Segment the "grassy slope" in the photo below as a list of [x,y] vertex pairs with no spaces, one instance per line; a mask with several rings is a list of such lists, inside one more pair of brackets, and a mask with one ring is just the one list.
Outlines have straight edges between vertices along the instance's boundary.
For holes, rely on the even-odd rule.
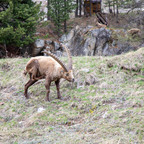
[[[61,100],[56,99],[56,91],[55,86],[51,86],[50,98],[51,102],[45,102],[44,100],[46,93],[43,80],[31,87],[30,86],[29,93],[32,98],[28,100],[24,99],[23,90],[24,85],[28,79],[27,77],[23,77],[22,73],[28,59],[21,58],[9,59],[1,59],[0,62],[0,143],[13,143],[17,144],[42,143],[61,143],[65,144],[69,143],[73,144],[86,143],[118,144],[139,143],[144,143],[144,67],[144,48],[142,48],[137,51],[123,55],[111,57],[77,57],[73,58],[77,82],[72,87],[68,82],[64,81],[61,84],[61,91],[63,99]],[[45,111],[38,113],[38,108],[43,107]],[[93,85],[86,85],[94,79]]]

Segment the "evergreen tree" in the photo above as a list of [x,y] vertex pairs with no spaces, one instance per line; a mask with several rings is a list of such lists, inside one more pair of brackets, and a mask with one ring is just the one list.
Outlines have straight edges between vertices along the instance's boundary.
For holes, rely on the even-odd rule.
[[119,8],[125,8],[123,7],[130,8],[130,11],[134,9],[135,8],[140,8],[142,6],[143,0],[135,1],[137,0],[107,0],[106,2],[105,0],[105,5],[110,8],[109,9],[110,12],[112,6],[113,10],[113,13],[114,15],[117,14],[116,16],[118,16],[118,12]]
[[64,0],[64,9],[63,7],[64,11],[63,15],[64,27],[64,32],[67,32],[67,26],[66,21],[69,20],[70,16],[69,18],[69,15],[75,7],[75,3],[74,5],[73,0]]
[[68,31],[67,30],[67,26],[66,22],[69,18],[69,15],[74,8],[73,0],[51,0],[49,4],[48,11],[48,16],[49,16],[51,20],[54,24],[56,28],[56,30],[58,34],[59,37],[62,31],[63,23],[64,25],[64,32]]
[[[114,17],[115,15],[118,23],[118,19],[119,9],[120,7],[124,7],[124,5],[127,5],[129,1],[132,1],[130,0],[120,0],[122,1],[118,0],[109,0],[105,2],[105,5],[109,7],[109,12],[114,14]],[[111,9],[111,7],[112,7],[112,8]]]
[[[36,26],[42,15],[42,14],[40,11],[40,5],[41,4],[37,5],[31,0],[2,0],[0,3],[1,6],[5,5],[9,5],[7,9],[2,9],[4,10],[0,12],[0,43],[1,45],[5,45],[5,48],[9,47],[11,45],[18,48],[15,50],[18,51],[21,53],[24,51],[25,51],[25,46],[28,45],[34,41],[34,34],[36,30]],[[22,48],[19,48],[20,47]]]

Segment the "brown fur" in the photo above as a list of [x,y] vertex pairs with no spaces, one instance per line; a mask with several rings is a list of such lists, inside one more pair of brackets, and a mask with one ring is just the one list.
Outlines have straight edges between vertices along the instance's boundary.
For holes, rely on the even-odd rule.
[[26,98],[28,98],[27,92],[29,87],[33,84],[38,80],[44,78],[45,78],[45,86],[47,90],[47,95],[46,100],[48,100],[49,101],[50,85],[52,81],[56,81],[55,82],[57,89],[57,94],[59,99],[61,96],[59,89],[59,83],[61,78],[63,78],[71,82],[74,80],[72,69],[67,72],[65,70],[56,60],[51,57],[43,56],[39,56],[37,57],[31,58],[28,62],[26,66],[25,71],[24,73],[28,73],[30,75],[30,79],[25,86],[25,90],[24,93]]
[[38,71],[39,67],[39,64],[37,59],[32,59],[32,60],[28,62],[26,68],[24,72],[25,76],[27,73],[31,74],[31,78],[34,80],[36,80],[37,79],[38,81],[38,77],[37,77],[39,73],[39,69]]

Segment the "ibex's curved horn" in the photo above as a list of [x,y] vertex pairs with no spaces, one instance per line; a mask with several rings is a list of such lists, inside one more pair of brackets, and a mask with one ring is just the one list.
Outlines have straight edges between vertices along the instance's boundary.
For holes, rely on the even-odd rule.
[[67,53],[69,62],[68,63],[68,70],[72,70],[72,58],[70,50],[63,44],[61,42],[61,46],[64,47]]
[[64,64],[58,57],[51,53],[46,51],[44,51],[42,52],[47,54],[57,61],[63,68],[67,73],[68,71],[65,65]]

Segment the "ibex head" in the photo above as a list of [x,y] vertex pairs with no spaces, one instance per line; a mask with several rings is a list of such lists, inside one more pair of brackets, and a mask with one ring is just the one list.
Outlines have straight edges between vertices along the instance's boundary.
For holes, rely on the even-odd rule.
[[62,75],[62,77],[70,82],[74,82],[74,77],[73,70],[69,70],[68,72],[64,71]]
[[72,65],[72,57],[70,51],[65,45],[61,44],[62,47],[64,47],[67,53],[68,57],[68,64],[67,71],[69,71],[64,73],[64,78],[69,81],[72,82],[74,82],[74,77]]
[[63,78],[69,81],[70,82],[74,82],[74,76],[72,66],[72,57],[70,51],[65,45],[61,44],[62,47],[64,47],[67,53],[68,57],[68,67],[65,66],[65,65],[58,57],[51,53],[46,51],[43,52],[46,53],[57,61],[62,67],[61,74],[62,78]]

